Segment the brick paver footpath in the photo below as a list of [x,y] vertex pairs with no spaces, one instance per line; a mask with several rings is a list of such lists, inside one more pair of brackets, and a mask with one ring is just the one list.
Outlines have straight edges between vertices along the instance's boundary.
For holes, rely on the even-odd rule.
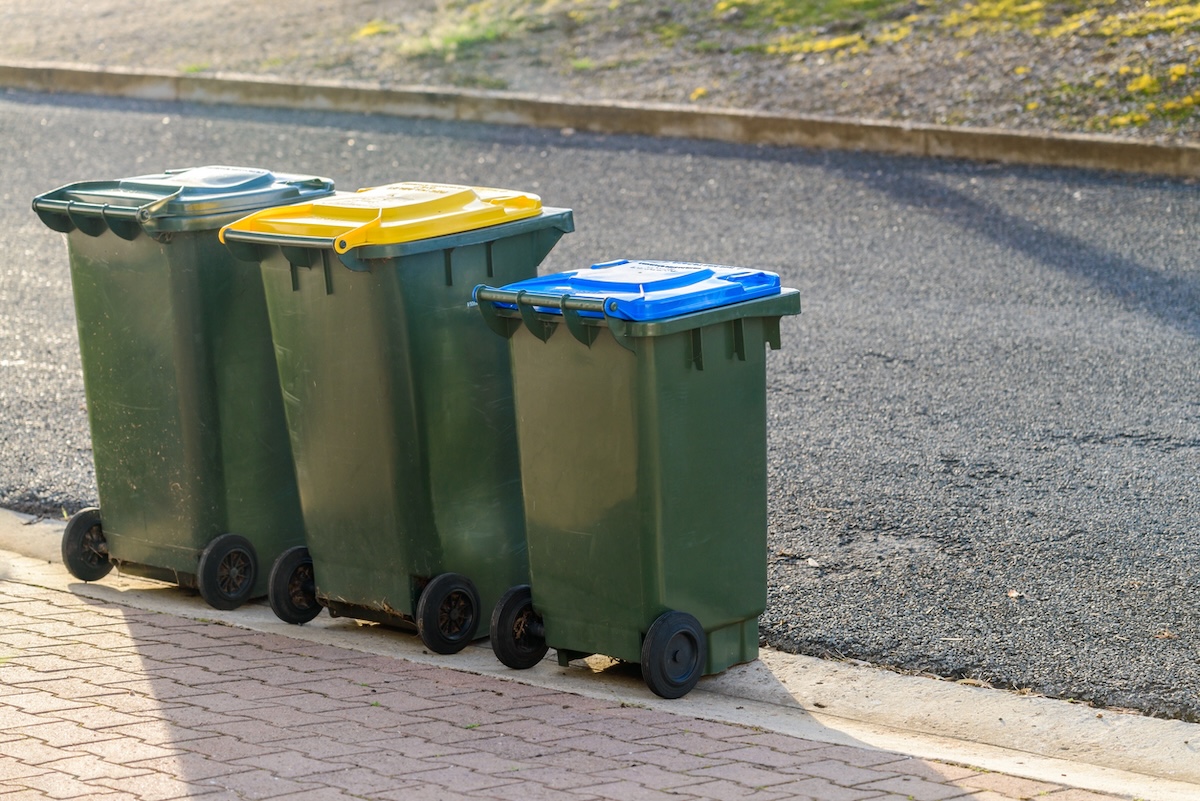
[[616,799],[628,801],[663,799],[816,799],[820,801],[939,801],[943,799],[1073,801],[1100,801],[1113,797],[874,750],[826,744],[527,686],[513,682],[136,609],[11,582],[0,582],[0,801],[83,798],[122,799],[351,799]]

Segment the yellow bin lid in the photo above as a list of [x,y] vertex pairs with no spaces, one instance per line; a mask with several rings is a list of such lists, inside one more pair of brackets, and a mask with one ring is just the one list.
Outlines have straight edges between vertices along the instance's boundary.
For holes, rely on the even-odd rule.
[[335,252],[342,254],[361,246],[389,245],[449,235],[535,216],[542,210],[541,200],[537,195],[501,189],[415,182],[402,182],[345,193],[339,192],[316,201],[266,209],[255,213],[225,227],[219,232],[222,243],[228,231],[332,241]]

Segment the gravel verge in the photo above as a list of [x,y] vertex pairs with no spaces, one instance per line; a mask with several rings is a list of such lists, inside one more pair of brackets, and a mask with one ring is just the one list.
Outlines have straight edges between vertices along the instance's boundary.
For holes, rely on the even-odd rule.
[[842,11],[796,19],[795,4],[772,0],[675,3],[664,0],[484,0],[475,3],[420,0],[399,7],[383,0],[297,0],[279,12],[234,0],[189,4],[95,0],[82,7],[14,0],[0,9],[0,24],[23,35],[6,43],[6,57],[169,69],[201,74],[222,71],[298,79],[345,79],[382,84],[475,87],[572,98],[689,103],[699,106],[1006,129],[1101,133],[1167,142],[1195,141],[1200,124],[1200,6],[1160,1],[1115,0],[1105,5],[984,0],[973,3],[891,0],[839,7]]

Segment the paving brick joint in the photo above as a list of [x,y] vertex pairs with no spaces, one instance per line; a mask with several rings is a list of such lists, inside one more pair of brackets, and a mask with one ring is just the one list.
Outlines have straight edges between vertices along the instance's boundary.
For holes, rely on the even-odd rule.
[[617,799],[624,801],[667,799],[814,799],[818,801],[1016,801],[1101,801],[1112,796],[882,751],[829,744],[550,690],[495,678],[134,608],[9,581],[0,581],[0,799],[142,799],[376,799]]

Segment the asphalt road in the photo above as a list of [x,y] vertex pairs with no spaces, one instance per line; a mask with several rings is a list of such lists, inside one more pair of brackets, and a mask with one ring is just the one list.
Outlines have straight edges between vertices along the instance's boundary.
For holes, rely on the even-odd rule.
[[0,506],[58,515],[96,501],[63,236],[45,229],[28,208],[33,195],[68,182],[219,163],[328,175],[343,189],[415,178],[539,191],[547,204],[574,208],[578,231],[562,241],[543,266],[554,271],[627,256],[716,261],[773,269],[804,294],[804,314],[784,321],[784,349],[769,358],[770,586],[762,633],[781,649],[849,657],[1200,722],[1200,265],[1200,196],[1192,184],[1109,175],[374,118],[46,97],[0,94],[0,250],[7,256],[0,267]]

